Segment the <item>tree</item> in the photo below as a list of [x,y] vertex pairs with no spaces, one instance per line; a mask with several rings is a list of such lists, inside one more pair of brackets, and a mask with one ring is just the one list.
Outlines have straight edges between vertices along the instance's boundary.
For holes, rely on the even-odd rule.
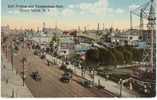
[[115,53],[110,50],[111,58],[111,65],[112,65],[116,66],[118,63],[118,59],[116,57]]
[[50,42],[50,47],[52,47],[56,44],[54,43],[58,44],[59,43],[59,39],[56,35],[56,33],[52,38]]
[[110,61],[110,58],[107,58],[110,56],[109,51],[105,49],[99,48],[99,56],[100,64],[103,65],[108,65]]
[[53,55],[57,55],[57,51],[59,43],[59,39],[56,35],[56,33],[52,38],[50,42],[50,51],[53,52]]
[[91,77],[93,78],[93,82],[94,84],[94,80],[95,72],[96,68],[99,63],[99,50],[97,49],[89,49],[86,53],[86,60],[85,60],[88,65],[88,70],[89,68],[90,73],[93,72]]
[[117,63],[117,59],[116,56],[112,50],[113,49],[106,49],[101,48],[97,49],[99,50],[99,61],[101,65],[114,65],[114,67]]
[[70,61],[75,65],[77,65],[80,61],[80,55],[78,54],[71,54],[69,58]]
[[116,64],[119,64],[120,65],[124,63],[123,60],[124,62],[124,57],[123,53],[116,48],[114,48],[110,50],[113,52],[113,53],[116,59]]
[[[144,50],[142,49],[134,49],[132,50],[133,54],[133,60],[136,61],[141,62],[143,58],[144,54],[143,56],[144,52]],[[150,58],[145,58],[148,60]]]
[[99,61],[99,50],[95,49],[91,49],[87,51],[86,54],[86,62],[90,65],[96,65]]
[[133,59],[133,54],[128,50],[124,49],[123,52],[125,63],[126,64],[132,63]]

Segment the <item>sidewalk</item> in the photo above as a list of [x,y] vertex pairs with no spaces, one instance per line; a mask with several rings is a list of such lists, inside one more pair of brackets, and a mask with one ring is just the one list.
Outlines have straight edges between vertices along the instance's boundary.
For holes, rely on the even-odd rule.
[[[23,82],[21,77],[19,76],[21,75],[16,74],[16,72],[14,68],[12,72],[12,69],[11,64],[7,62],[6,58],[5,58],[2,53],[1,58],[2,59],[1,62],[2,60],[1,65],[1,96],[4,97],[33,97],[30,91],[24,83],[24,87],[23,84]],[[5,64],[5,68],[4,66]]]
[[[104,78],[100,76],[96,75],[95,74],[94,84],[98,85],[98,81],[99,81],[101,85],[105,87],[105,89],[113,93],[118,96],[120,95],[120,84],[118,84],[112,81],[108,80],[107,80]],[[122,87],[122,97],[136,97],[139,95],[137,93],[128,89],[124,87]],[[76,75],[81,76],[81,69],[80,69],[76,67],[75,66],[75,69],[73,65],[69,65],[68,68],[71,68],[74,72]],[[93,80],[90,76],[88,72],[86,72],[85,77],[87,79],[92,81]],[[61,62],[59,59],[55,58],[56,63],[59,65]],[[55,57],[50,57],[53,58],[53,60],[52,59],[48,61],[53,61],[54,61],[54,58]]]
[[[104,78],[100,76],[96,75],[95,74],[94,83],[94,84],[98,85],[99,80],[100,82],[100,84],[105,87],[105,89],[117,95],[121,94],[120,93],[120,85],[112,81],[108,80],[107,80]],[[122,90],[122,97],[137,97],[138,95],[133,91],[126,89],[128,88],[123,87]],[[80,76],[81,76],[81,69],[75,68],[75,70],[71,65],[71,69],[74,69],[74,74],[75,73]],[[93,80],[87,72],[86,71],[85,78],[92,81]],[[69,67],[70,69],[70,66]]]

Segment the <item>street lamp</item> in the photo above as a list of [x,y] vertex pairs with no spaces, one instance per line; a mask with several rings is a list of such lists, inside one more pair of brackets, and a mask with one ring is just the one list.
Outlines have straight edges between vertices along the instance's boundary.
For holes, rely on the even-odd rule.
[[120,86],[120,98],[122,95],[122,90],[123,80],[121,79],[119,80]]

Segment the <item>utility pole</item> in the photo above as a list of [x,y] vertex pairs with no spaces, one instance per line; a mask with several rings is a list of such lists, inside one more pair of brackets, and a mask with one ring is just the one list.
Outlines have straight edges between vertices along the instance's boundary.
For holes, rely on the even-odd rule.
[[58,28],[58,23],[56,19],[56,21],[55,30],[59,29]]
[[97,31],[98,35],[99,33],[99,28],[100,24],[98,22]]
[[23,69],[23,71],[22,76],[23,74],[22,78],[23,76],[23,86],[24,86],[25,74],[25,70],[24,72],[25,67],[25,63],[26,59],[27,58],[23,57],[22,60],[23,67],[22,65]]
[[132,23],[132,11],[130,11],[130,30],[134,29],[133,28]]
[[122,97],[122,90],[123,80],[121,78],[119,82],[120,84],[120,97]]
[[78,26],[78,32],[80,32],[80,26]]
[[23,87],[24,85],[24,57],[22,62],[23,64]]
[[103,22],[103,32],[105,29],[104,23]]
[[85,33],[87,30],[85,25],[84,30]]
[[10,48],[11,52],[11,60],[12,70],[13,72],[13,45],[11,41],[11,50]]
[[140,37],[142,41],[143,39],[143,9],[141,9],[140,12]]
[[6,51],[5,49],[6,53],[6,59],[8,54],[7,53],[7,48],[8,48],[6,44]]
[[154,64],[156,63],[154,63],[155,61],[154,57],[155,59],[154,51],[155,53],[155,47],[154,46],[156,42],[155,41],[156,37],[155,39],[156,35],[155,33],[156,27],[155,29],[156,25],[156,21],[155,10],[155,1],[153,0],[151,0],[151,4],[148,18],[148,22],[147,27],[149,31],[151,36],[150,35],[150,39],[148,39],[150,44],[150,62],[151,70],[155,68]]
[[44,21],[43,24],[42,32],[45,32],[45,29],[46,25]]

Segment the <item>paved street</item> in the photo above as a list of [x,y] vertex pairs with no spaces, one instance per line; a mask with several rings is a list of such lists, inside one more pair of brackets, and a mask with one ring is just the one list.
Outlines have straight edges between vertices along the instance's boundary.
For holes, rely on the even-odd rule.
[[[65,83],[60,82],[60,78],[63,73],[63,71],[62,71],[57,68],[59,66],[52,66],[48,67],[45,60],[41,60],[38,56],[35,56],[33,55],[31,50],[27,49],[20,49],[18,53],[14,56],[14,66],[17,70],[17,74],[18,72],[20,74],[22,71],[22,64],[21,60],[24,54],[26,56],[27,60],[27,61],[25,64],[25,73],[27,77],[26,78],[25,82],[27,86],[30,90],[33,96],[36,97],[111,97],[111,95],[109,95],[107,91],[103,90],[99,90],[95,88],[90,88],[90,89],[82,87],[78,82],[80,79],[80,78],[75,76],[71,82],[67,84]],[[33,71],[38,71],[41,76],[41,81],[36,81],[31,78],[30,75],[32,72]],[[8,53],[8,59],[10,62],[10,53]]]
[[[110,91],[118,96],[119,96],[120,92],[120,84],[118,84],[112,81],[108,80],[107,80],[104,78],[98,75],[95,75],[94,81],[95,85],[99,85],[98,84],[99,81],[101,85],[105,87],[106,90]],[[124,87],[122,89],[122,96],[125,97],[135,97],[139,96],[136,92],[128,89]],[[80,69],[76,67],[75,66],[75,69],[73,65],[68,65],[67,67],[73,70],[76,75],[81,76],[81,69]],[[57,63],[59,65],[61,63],[63,62],[61,60],[54,57],[50,57],[50,55],[48,55],[48,57],[49,61]],[[86,72],[84,76],[85,78],[92,81],[93,80],[90,76],[89,72]]]

